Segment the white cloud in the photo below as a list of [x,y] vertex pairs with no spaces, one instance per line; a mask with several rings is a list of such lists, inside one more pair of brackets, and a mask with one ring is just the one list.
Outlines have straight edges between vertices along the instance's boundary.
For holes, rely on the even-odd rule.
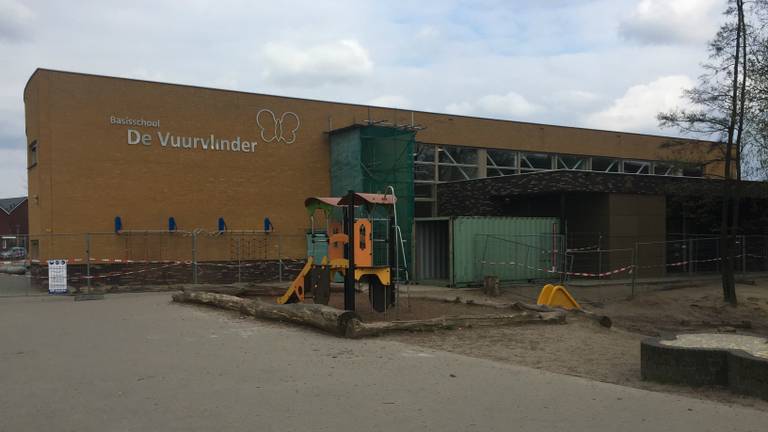
[[[636,8],[641,0],[574,0],[461,2],[453,0],[427,0],[415,8],[406,2],[376,2],[372,0],[337,0],[331,8],[324,1],[284,0],[278,3],[231,0],[182,2],[166,0],[130,2],[59,2],[35,0],[0,0],[0,27],[11,23],[14,31],[0,30],[0,101],[0,149],[25,149],[23,87],[36,67],[129,77],[314,99],[399,106],[426,111],[443,111],[449,105],[453,112],[585,127],[590,114],[607,108],[634,84],[651,82],[660,77],[675,75],[699,76],[700,62],[706,58],[706,44],[650,45],[617,35],[618,23],[633,16],[648,24],[652,15]],[[23,194],[17,179],[25,169],[23,158],[17,161],[20,168],[0,169],[0,184],[19,187],[10,195]],[[682,20],[687,33],[691,26],[707,28],[726,0],[717,0],[713,19],[700,20],[696,10]],[[715,0],[700,0],[704,7]],[[512,88],[519,97],[505,94]]]
[[24,149],[16,149],[0,148],[0,173],[2,174],[0,178],[0,198],[25,195],[27,187],[26,153]]
[[416,37],[420,39],[434,39],[440,37],[440,31],[436,28],[432,26],[427,25],[418,30]]
[[31,10],[26,6],[18,1],[10,0],[0,0],[0,41],[15,41],[26,38],[30,30],[29,25],[34,16]]
[[582,90],[563,90],[563,91],[555,91],[550,99],[555,102],[560,104],[564,104],[577,107],[591,104],[600,99],[599,96],[591,92]]
[[718,15],[725,6],[725,2],[720,0],[641,0],[631,15],[620,23],[619,32],[626,39],[646,44],[700,43],[711,39],[717,27]]
[[513,91],[511,91],[506,94],[501,95],[493,94],[483,96],[476,100],[471,102],[467,101],[452,103],[446,107],[446,111],[454,114],[486,116],[513,119],[521,117],[526,117],[539,111],[540,107],[530,102],[523,96]]
[[24,149],[26,141],[23,115],[23,107],[17,110],[9,109],[5,109],[0,106],[0,150],[5,149]]
[[683,75],[674,75],[659,78],[649,83],[636,85],[629,88],[624,95],[614,101],[611,106],[588,117],[587,124],[593,128],[623,131],[646,132],[658,132],[657,114],[674,108],[686,106],[686,101],[682,97],[682,91],[695,85],[692,79]]
[[367,101],[367,104],[370,105],[382,107],[403,108],[411,108],[412,104],[409,99],[401,95],[383,95]]
[[265,45],[263,51],[264,68],[263,73],[265,79],[279,84],[305,86],[316,86],[320,84],[350,83],[357,81],[370,74],[373,68],[373,63],[366,49],[356,40],[345,39],[333,42],[306,47],[301,47],[290,43],[270,42]]

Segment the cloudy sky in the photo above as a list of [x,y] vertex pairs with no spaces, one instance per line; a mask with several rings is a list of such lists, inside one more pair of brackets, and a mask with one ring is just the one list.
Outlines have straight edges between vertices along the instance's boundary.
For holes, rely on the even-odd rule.
[[28,77],[39,67],[273,94],[613,130],[675,134],[675,130],[658,130],[655,113],[680,104],[680,90],[694,83],[706,54],[706,42],[717,29],[726,0],[423,0],[419,1],[313,0],[73,1],[0,0],[0,197],[26,194],[25,143],[22,92]]

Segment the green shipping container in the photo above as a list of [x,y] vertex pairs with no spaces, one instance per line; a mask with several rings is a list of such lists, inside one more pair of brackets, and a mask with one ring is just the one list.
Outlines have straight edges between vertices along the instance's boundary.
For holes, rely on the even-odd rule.
[[554,272],[562,268],[562,240],[558,218],[483,217],[456,217],[451,220],[452,242],[452,285],[463,286],[482,283],[484,276],[496,276],[503,281],[538,279],[550,279],[560,277]]

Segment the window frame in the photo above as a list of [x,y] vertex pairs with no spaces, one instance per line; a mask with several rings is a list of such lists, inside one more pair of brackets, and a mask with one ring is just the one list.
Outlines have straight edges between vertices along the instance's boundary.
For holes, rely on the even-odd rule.
[[27,151],[27,162],[28,164],[27,169],[30,169],[38,165],[39,159],[39,145],[37,140],[33,140],[28,146]]

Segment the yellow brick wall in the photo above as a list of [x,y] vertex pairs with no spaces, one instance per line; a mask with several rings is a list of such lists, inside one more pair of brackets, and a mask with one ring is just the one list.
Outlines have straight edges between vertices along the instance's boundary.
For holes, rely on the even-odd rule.
[[[101,232],[112,232],[114,216],[121,216],[125,230],[166,230],[168,216],[174,216],[180,230],[216,230],[218,217],[224,217],[230,230],[261,229],[263,217],[269,216],[277,231],[292,239],[282,252],[289,257],[303,256],[305,245],[301,236],[308,223],[303,206],[304,197],[330,194],[328,131],[370,119],[422,124],[427,128],[417,134],[419,142],[646,159],[666,159],[670,153],[659,146],[666,139],[658,137],[531,124],[352,105],[43,70],[37,70],[24,90],[28,141],[38,140],[39,164],[29,172],[30,233],[35,234]],[[185,136],[239,137],[259,141],[255,150],[249,153],[161,148],[157,130]],[[278,115],[289,110],[299,115],[301,123],[295,143],[263,143],[255,118],[260,109],[269,109]],[[153,136],[152,146],[127,145],[127,126],[110,125],[110,116],[160,121],[160,128],[130,127]],[[45,242],[41,239],[41,258],[45,258]],[[705,144],[691,144],[694,149],[707,149]]]

